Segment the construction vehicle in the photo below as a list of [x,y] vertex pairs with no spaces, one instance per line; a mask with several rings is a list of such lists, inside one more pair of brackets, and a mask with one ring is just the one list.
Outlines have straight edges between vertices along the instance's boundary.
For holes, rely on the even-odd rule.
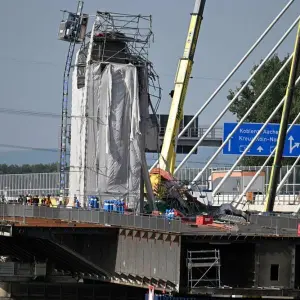
[[178,182],[173,176],[175,167],[177,142],[180,124],[183,118],[183,108],[189,81],[192,71],[193,61],[197,43],[203,16],[206,0],[196,0],[193,12],[192,13],[188,33],[182,58],[180,59],[175,80],[175,85],[174,89],[170,94],[172,101],[160,156],[158,161],[158,165],[150,171],[150,179],[154,195],[158,200],[155,204],[159,211],[164,212],[170,209],[175,210],[177,215],[184,219],[189,219],[198,215],[205,213],[209,214],[220,219],[225,215],[229,214],[237,217],[241,222],[245,220],[246,215],[229,205],[222,205],[219,207],[212,207],[201,202],[191,194],[188,183],[182,182]]
[[176,185],[176,181],[172,175],[175,168],[176,156],[177,140],[180,123],[183,117],[183,108],[189,81],[192,71],[193,61],[204,11],[206,0],[196,0],[193,12],[192,13],[183,55],[179,62],[176,76],[174,89],[170,94],[172,98],[172,101],[162,147],[161,153],[159,159],[158,166],[150,171],[150,178],[153,191],[155,196],[159,199],[170,201],[173,201],[172,207],[180,206],[179,210],[188,213],[190,210],[187,205],[187,200],[190,199],[196,206],[201,203],[192,201],[193,198],[183,186]]

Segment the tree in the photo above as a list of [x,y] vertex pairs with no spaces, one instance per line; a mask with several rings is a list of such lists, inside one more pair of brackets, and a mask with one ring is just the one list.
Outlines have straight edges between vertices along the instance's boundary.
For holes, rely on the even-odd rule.
[[36,173],[48,173],[57,172],[58,170],[58,164],[56,163],[52,163],[50,164],[39,164],[31,165],[27,164],[21,165],[14,165],[0,164],[0,174],[17,174]]
[[[269,83],[289,57],[288,55],[281,60],[278,55],[275,55],[267,61],[261,69],[254,77],[251,82],[241,93],[231,106],[230,111],[236,116],[238,121],[244,116],[251,106],[261,94]],[[264,123],[284,96],[286,91],[291,64],[289,63],[288,65],[279,77],[253,110],[246,119],[245,122]],[[289,122],[293,121],[300,111],[300,89],[297,87],[294,94],[292,109],[291,110]],[[247,165],[258,166],[263,164],[266,158],[267,157],[244,157],[240,164]],[[233,90],[229,90],[228,100],[231,101],[244,84],[246,81],[241,81],[240,86]],[[271,121],[273,123],[280,123],[282,109],[280,109]],[[285,165],[294,163],[294,158],[284,158],[282,164]],[[259,65],[255,65],[250,72],[252,75]],[[271,165],[274,159],[271,159],[267,165]]]

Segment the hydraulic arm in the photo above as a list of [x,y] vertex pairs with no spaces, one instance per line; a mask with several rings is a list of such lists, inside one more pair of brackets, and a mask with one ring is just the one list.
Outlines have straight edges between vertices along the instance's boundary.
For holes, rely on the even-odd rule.
[[168,181],[168,175],[173,174],[175,168],[176,156],[177,141],[180,124],[183,117],[183,108],[187,89],[192,70],[194,56],[205,6],[206,0],[196,0],[193,12],[192,13],[187,37],[182,58],[180,59],[175,80],[175,84],[174,91],[171,92],[172,101],[164,139],[160,156],[158,166],[151,171],[151,177],[150,177],[153,189],[156,194],[159,194],[158,188],[160,188],[162,176]]
[[191,19],[188,34],[186,41],[183,55],[179,62],[178,68],[176,76],[173,97],[168,120],[161,153],[159,160],[159,168],[169,172],[172,174],[175,168],[176,155],[177,139],[180,123],[183,117],[183,107],[190,77],[192,69],[193,61],[201,24],[205,4],[205,0],[196,0],[194,9],[191,15]]

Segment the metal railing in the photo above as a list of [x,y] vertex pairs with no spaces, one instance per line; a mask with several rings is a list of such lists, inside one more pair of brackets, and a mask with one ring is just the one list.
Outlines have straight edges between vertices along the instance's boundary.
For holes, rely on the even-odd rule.
[[[291,192],[290,193],[280,194],[276,196],[275,201],[275,205],[289,206],[294,205],[292,206],[296,206],[300,205],[300,194],[295,194]],[[219,205],[232,202],[235,203],[238,199],[240,195],[239,193],[231,193],[229,194],[221,194],[213,196],[213,198],[211,195],[211,202],[215,205]],[[244,200],[242,205],[264,205],[266,196],[266,194],[256,194],[258,195],[254,195],[252,200],[245,201],[247,200],[247,198],[245,194],[244,196]]]
[[[183,134],[181,138],[191,138],[198,139],[200,138],[207,132],[208,128],[209,127],[200,127],[196,128],[191,128],[187,129],[185,133]],[[207,140],[222,140],[223,138],[223,129],[221,128],[213,128],[208,134],[206,137]],[[164,137],[166,129],[165,127],[161,127],[159,132],[159,136],[162,137]]]
[[274,228],[278,230],[278,232],[283,231],[293,230],[297,230],[298,226],[299,223],[300,225],[300,220],[298,216],[296,216],[289,214],[280,214],[280,217],[278,214],[274,213],[269,213],[267,217],[263,215],[255,214],[251,215],[250,218],[250,222],[257,225],[261,226],[265,228]]
[[[40,195],[45,194],[57,195],[59,192],[59,173],[55,172],[53,173],[41,173],[19,174],[0,174],[0,194],[7,194],[8,197],[17,197],[21,194],[25,194]],[[296,166],[286,183],[282,188],[280,193],[282,194],[291,192],[298,193],[300,190],[300,166]],[[177,180],[185,180],[190,182],[201,170],[201,168],[181,168],[176,175]],[[207,184],[212,171],[227,171],[232,167],[214,167],[205,171],[199,181],[203,185]],[[254,171],[259,170],[260,166],[238,166],[237,170]],[[283,166],[281,169],[279,178],[280,182],[282,179],[291,167],[292,166]],[[268,166],[264,168],[265,174],[265,183],[268,184],[270,173],[270,167]]]
[[162,216],[123,214],[111,212],[107,212],[102,210],[90,210],[59,207],[61,208],[54,208],[42,206],[36,206],[16,204],[0,204],[0,216],[4,221],[6,217],[15,218],[21,218],[20,222],[26,224],[26,218],[50,219],[71,222],[89,223],[128,228],[135,228],[175,233],[181,232],[181,220],[169,220]]
[[[0,220],[7,221],[18,222],[25,225],[29,223],[28,218],[55,220],[70,222],[97,224],[105,226],[113,226],[118,228],[131,229],[137,229],[150,230],[156,232],[161,232],[178,234],[199,235],[206,235],[219,236],[231,234],[255,235],[270,235],[297,236],[297,230],[299,218],[290,216],[284,217],[279,217],[275,215],[271,219],[268,217],[253,215],[251,220],[252,224],[260,225],[255,227],[247,226],[238,227],[225,222],[223,229],[211,227],[193,227],[184,223],[180,220],[168,220],[163,216],[141,215],[129,215],[111,212],[107,212],[102,210],[91,210],[64,208],[51,208],[43,206],[30,206],[18,204],[0,204]],[[293,221],[287,221],[288,218]]]

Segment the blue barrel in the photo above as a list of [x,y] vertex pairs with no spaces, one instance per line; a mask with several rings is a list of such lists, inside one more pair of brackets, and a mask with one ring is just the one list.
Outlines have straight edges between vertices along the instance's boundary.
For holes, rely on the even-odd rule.
[[109,200],[105,200],[104,202],[103,209],[105,211],[110,211],[110,205]]
[[113,204],[112,204],[111,200],[108,200],[109,206],[109,211],[112,211]]
[[94,199],[94,207],[95,209],[99,209],[99,199],[100,198],[96,197]]

